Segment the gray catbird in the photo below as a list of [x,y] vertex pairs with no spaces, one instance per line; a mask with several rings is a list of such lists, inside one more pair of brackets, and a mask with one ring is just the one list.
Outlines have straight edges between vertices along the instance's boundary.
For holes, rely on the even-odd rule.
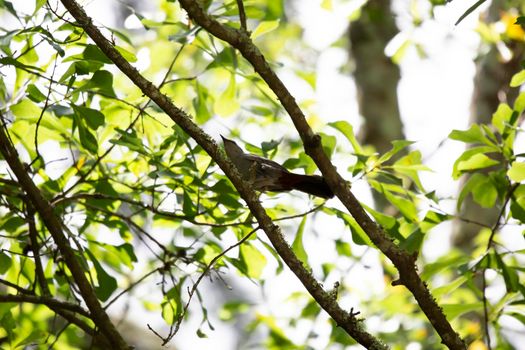
[[323,177],[316,175],[304,175],[292,173],[279,164],[271,160],[251,154],[246,153],[233,141],[226,138],[221,135],[227,155],[237,168],[244,180],[248,181],[253,185],[254,189],[262,192],[266,191],[281,192],[293,190],[298,190],[316,196],[324,198],[332,198],[334,195]]

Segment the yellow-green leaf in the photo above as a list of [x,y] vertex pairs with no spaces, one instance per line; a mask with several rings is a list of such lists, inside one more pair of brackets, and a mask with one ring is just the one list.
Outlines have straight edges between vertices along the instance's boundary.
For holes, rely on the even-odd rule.
[[228,85],[224,92],[221,95],[215,102],[214,107],[216,113],[222,116],[229,116],[233,114],[238,110],[240,106],[236,98],[236,85],[235,76],[232,74]]
[[525,92],[522,92],[516,99],[514,103],[514,110],[518,112],[518,114],[521,114],[525,109]]
[[519,162],[513,162],[510,169],[508,170],[507,174],[511,180],[517,182],[521,182],[525,180],[525,163]]
[[279,19],[275,20],[269,21],[264,21],[260,23],[259,24],[253,32],[251,36],[252,40],[255,40],[256,38],[276,29],[279,25],[280,21]]
[[259,279],[267,262],[266,257],[257,249],[252,245],[248,243],[243,243],[240,248],[240,256],[245,265],[246,269],[246,274],[251,278]]
[[525,83],[525,70],[521,70],[521,71],[515,74],[512,78],[510,84],[511,87],[518,87]]
[[304,248],[303,243],[303,235],[307,216],[304,216],[297,230],[296,235],[296,236],[293,243],[292,244],[292,249],[296,255],[303,263],[307,263],[307,254]]
[[510,106],[505,103],[501,103],[492,117],[492,123],[500,133],[504,133],[503,132],[505,125],[510,119],[512,115],[513,111],[510,107]]

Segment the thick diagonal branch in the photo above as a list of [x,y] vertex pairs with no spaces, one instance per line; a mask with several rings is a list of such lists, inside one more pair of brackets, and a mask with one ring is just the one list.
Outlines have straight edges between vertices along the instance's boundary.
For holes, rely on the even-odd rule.
[[198,2],[190,0],[179,0],[180,4],[187,12],[190,18],[214,36],[225,41],[238,50],[242,55],[254,68],[276,95],[290,116],[303,142],[306,153],[313,159],[334,192],[377,247],[391,260],[398,270],[400,275],[400,283],[406,286],[414,296],[420,307],[442,339],[442,343],[453,349],[465,349],[466,347],[459,335],[455,332],[441,309],[425,284],[421,279],[417,272],[414,258],[394,244],[390,237],[367,214],[357,199],[350,191],[344,180],[339,174],[323,150],[319,135],[314,134],[305,117],[295,100],[286,87],[272,69],[258,48],[253,44],[248,33],[222,24],[203,11]]
[[316,301],[343,329],[362,345],[368,348],[373,347],[379,349],[384,348],[381,342],[363,329],[354,314],[348,312],[342,309],[330,293],[326,292],[319,283],[295,255],[281,233],[280,227],[274,224],[258,200],[256,193],[242,180],[237,170],[218,147],[214,140],[195,124],[190,116],[175,106],[168,97],[161,93],[158,88],[145,78],[127,61],[123,57],[92,23],[92,21],[81,7],[73,0],[60,0],[81,27],[114,64],[147,96],[151,99],[176,123],[202,147],[226,174],[247,204],[260,226],[267,235],[276,250],[283,260],[298,278]]

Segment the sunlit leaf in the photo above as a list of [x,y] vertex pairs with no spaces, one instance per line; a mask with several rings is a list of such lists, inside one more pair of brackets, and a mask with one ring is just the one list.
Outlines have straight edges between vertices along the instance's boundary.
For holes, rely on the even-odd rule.
[[280,19],[275,19],[277,20],[265,21],[261,22],[255,29],[252,34],[251,36],[252,40],[254,40],[263,35],[274,30],[278,27],[280,23]]
[[521,162],[513,162],[510,169],[507,172],[507,174],[512,181],[519,182],[525,181],[525,163]]
[[106,272],[106,271],[95,256],[87,249],[86,252],[94,266],[97,278],[98,284],[95,288],[95,292],[98,298],[102,301],[107,301],[112,294],[117,288],[117,284],[116,279]]
[[295,238],[292,244],[292,249],[296,255],[302,262],[306,264],[308,261],[308,256],[304,248],[303,243],[303,238],[304,230],[306,223],[307,216],[304,216],[301,221],[296,232]]
[[506,123],[508,123],[509,122],[513,112],[511,108],[506,104],[505,103],[501,103],[498,107],[496,111],[493,115],[492,120],[493,125],[495,126],[500,133],[503,133]]
[[219,98],[215,101],[214,108],[216,113],[222,116],[230,116],[238,110],[240,106],[237,100],[236,95],[236,82],[235,77],[232,73],[228,85]]
[[327,124],[339,131],[345,136],[352,146],[355,152],[355,153],[360,154],[362,153],[362,149],[355,136],[354,133],[352,125],[346,121],[343,120],[339,121],[333,122]]
[[518,87],[525,83],[525,69],[524,69],[519,72],[513,75],[511,79],[510,86],[513,87]]
[[264,255],[259,252],[254,246],[248,243],[245,243],[240,246],[240,257],[246,268],[246,273],[248,277],[258,279],[260,278],[264,269],[266,265],[267,261]]

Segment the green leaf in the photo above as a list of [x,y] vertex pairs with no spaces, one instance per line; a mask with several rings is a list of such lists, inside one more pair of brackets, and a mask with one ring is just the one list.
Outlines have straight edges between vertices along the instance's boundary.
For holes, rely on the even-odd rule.
[[514,192],[510,202],[510,211],[512,218],[519,220],[523,223],[525,223],[525,185],[519,185]]
[[42,72],[42,69],[38,67],[24,64],[17,60],[11,57],[6,56],[8,57],[1,57],[0,60],[0,65],[10,65],[16,68],[23,70],[31,71]]
[[477,182],[472,189],[472,193],[474,201],[480,205],[485,208],[489,208],[493,207],[496,201],[498,196],[498,192],[490,177],[484,176],[482,180]]
[[248,277],[258,279],[260,278],[264,269],[266,265],[267,261],[264,255],[257,249],[252,245],[246,242],[240,246],[240,258],[244,265],[246,269],[246,273]]
[[128,44],[132,46],[133,44],[132,40],[124,33],[116,29],[106,27],[113,35],[119,38]]
[[363,205],[363,206],[367,212],[371,214],[376,221],[384,228],[386,229],[390,229],[394,227],[396,225],[397,221],[394,217],[387,215],[368,206],[364,204]]
[[352,252],[351,245],[347,242],[337,239],[335,242],[336,246],[336,250],[339,256],[346,256],[350,257],[352,256]]
[[79,136],[80,142],[84,149],[95,155],[98,153],[98,143],[96,137],[82,124],[84,123],[78,123]]
[[240,106],[238,101],[236,97],[236,84],[235,75],[231,73],[228,85],[221,95],[215,102],[214,109],[217,114],[221,116],[228,116],[232,115],[237,112]]
[[410,254],[415,253],[419,253],[420,252],[424,237],[425,236],[423,232],[418,228],[408,236],[405,240],[400,243],[400,247],[405,250]]
[[195,81],[197,96],[193,99],[192,103],[195,110],[195,115],[196,119],[199,124],[203,124],[211,118],[211,114],[208,108],[208,103],[212,102],[212,98],[209,94],[207,88]]
[[483,4],[486,0],[478,0],[478,1],[464,12],[459,18],[456,22],[455,25],[457,25],[465,18],[471,13],[476,10],[479,6]]
[[334,128],[342,133],[350,143],[354,149],[355,153],[359,154],[363,153],[361,147],[356,138],[354,134],[353,126],[351,124],[346,121],[335,121],[337,122],[328,123],[328,125]]
[[478,124],[472,124],[468,130],[454,130],[449,134],[449,138],[455,140],[467,143],[481,143],[490,146],[495,147],[494,143],[489,140],[484,134],[481,128]]
[[370,239],[364,231],[355,220],[352,216],[344,212],[334,208],[328,208],[324,207],[323,211],[329,214],[335,214],[338,218],[342,219],[346,226],[350,228],[353,242],[360,245],[374,246]]
[[10,268],[12,264],[12,259],[6,254],[2,251],[0,251],[0,274],[5,274]]
[[507,172],[507,174],[512,181],[516,182],[520,182],[525,181],[525,163],[514,161],[516,162],[513,162],[510,168]]
[[454,219],[453,218],[453,216],[445,214],[439,213],[432,210],[428,211],[425,217],[421,223],[420,222],[420,227],[423,233],[425,233],[437,225],[438,225],[445,221]]
[[511,79],[510,86],[513,87],[518,87],[525,83],[525,70],[521,70],[521,71],[513,75],[513,76]]
[[521,92],[514,102],[514,110],[519,114],[521,114],[525,109],[525,92]]
[[208,338],[208,336],[199,328],[196,332],[197,336],[202,339],[203,338]]
[[443,271],[454,271],[457,267],[470,262],[470,258],[460,253],[452,251],[447,255],[440,257],[436,262],[427,264],[423,267],[423,271],[421,275],[423,280],[427,280]]
[[137,62],[137,57],[131,52],[127,50],[120,46],[115,46],[115,47],[119,53],[123,56],[125,60],[131,63],[133,63]]
[[417,222],[418,220],[417,213],[417,209],[413,201],[407,199],[393,194],[389,190],[384,190],[383,193],[388,201],[401,212],[402,215],[408,220],[412,222]]
[[219,53],[219,54],[215,56],[213,61],[206,67],[206,71],[207,70],[220,67],[229,67],[234,68],[234,56],[235,52],[232,48],[228,47],[224,49]]
[[513,113],[513,111],[510,107],[510,106],[505,103],[500,103],[495,113],[493,114],[492,119],[492,123],[500,133],[501,134],[503,134],[505,126],[510,120]]
[[32,101],[28,99],[23,99],[16,104],[11,106],[11,112],[16,116],[20,118],[27,119],[31,118],[36,121],[41,113],[41,109]]
[[270,340],[267,340],[274,346],[270,346],[267,348],[274,349],[296,349],[301,348],[295,344],[287,337],[286,332],[282,329],[280,327],[273,316],[266,316],[262,314],[257,314],[257,320],[265,325],[270,331],[270,335],[269,333]]
[[512,201],[510,206],[511,214],[512,218],[516,219],[522,222],[523,223],[525,223],[525,198],[521,198],[523,199],[519,201]]
[[[181,305],[173,298],[168,298],[170,299],[161,303],[162,312],[161,313],[163,318],[168,325],[172,325],[176,322],[178,314],[178,312],[180,309],[179,305]],[[177,288],[172,288],[173,291]]]
[[98,285],[95,288],[95,292],[98,298],[102,301],[107,301],[111,295],[118,287],[116,279],[106,272],[102,266],[96,258],[88,249],[84,250],[92,262],[96,272]]
[[183,198],[183,211],[186,216],[191,217],[195,216],[196,212],[196,209],[193,201],[189,195],[187,191],[184,191]]
[[88,44],[84,50],[82,54],[85,60],[96,61],[106,64],[111,64],[112,62],[100,49],[97,45]]
[[378,163],[383,163],[389,160],[395,155],[410,145],[414,143],[413,141],[403,140],[396,140],[392,141],[393,148],[390,150],[384,154],[379,158]]
[[453,168],[453,178],[458,179],[463,173],[485,168],[498,164],[499,162],[486,156],[483,152],[491,152],[492,148],[485,146],[480,147],[475,147],[468,150],[463,153],[456,161]]
[[4,8],[16,18],[19,18],[19,15],[14,8],[11,2],[6,0],[2,0],[0,3],[1,8]]
[[506,265],[503,261],[500,255],[496,252],[494,255],[496,259],[497,265],[501,270],[505,283],[506,289],[508,293],[514,293],[518,291],[520,283],[519,282],[519,277],[517,271],[513,268]]
[[328,157],[330,158],[332,155],[334,153],[337,141],[337,138],[331,135],[329,135],[322,133],[318,133],[320,134],[322,143],[323,149]]
[[308,264],[308,256],[304,248],[303,243],[303,235],[306,222],[307,216],[304,216],[301,221],[298,227],[295,238],[292,244],[292,249],[296,255],[304,264]]
[[115,128],[115,129],[121,136],[117,139],[113,139],[109,141],[111,143],[121,145],[126,147],[133,151],[135,151],[141,154],[148,154],[146,149],[142,142],[138,137],[134,130],[126,131],[121,129]]
[[117,97],[113,89],[113,76],[110,72],[103,70],[96,70],[93,75],[91,79],[85,84],[78,89],[81,91],[89,91],[91,90],[98,91],[110,97]]
[[278,265],[276,270],[276,274],[280,274],[284,269],[284,266],[281,258],[277,252],[275,250],[272,245],[269,244],[263,241],[261,241],[261,242],[266,249],[271,253]]
[[496,188],[489,177],[483,174],[477,173],[469,177],[469,178],[461,190],[458,197],[457,206],[458,211],[461,207],[461,205],[469,193],[472,193],[473,198],[475,202],[484,207],[489,208],[493,206],[498,196],[498,193]]
[[400,64],[407,51],[415,41],[409,39],[405,39],[402,44],[399,45],[392,56],[392,61],[396,64]]
[[275,19],[277,20],[265,21],[261,22],[252,33],[251,37],[252,41],[263,35],[269,32],[274,30],[278,27],[280,23],[280,19]]
[[468,281],[470,277],[467,275],[463,275],[456,278],[456,279],[441,286],[432,290],[432,294],[435,298],[439,298],[444,295],[449,294],[457,289]]
[[81,106],[77,106],[73,104],[70,105],[77,114],[79,118],[83,119],[83,120],[89,128],[93,130],[97,130],[100,126],[104,125],[105,118],[104,114],[97,110]]
[[448,304],[441,304],[443,311],[447,317],[451,321],[457,317],[463,314],[473,311],[481,311],[483,306],[483,302],[478,302],[474,303],[470,303]]
[[33,84],[29,84],[27,87],[27,89],[28,97],[33,101],[37,103],[44,101],[46,98],[46,96]]
[[419,171],[432,171],[430,168],[422,164],[422,156],[420,151],[416,150],[411,152],[407,155],[401,158],[397,161],[390,167],[398,173],[406,176],[410,178],[422,192],[425,192],[424,188],[419,176]]
[[283,17],[284,9],[284,0],[273,0],[265,3],[268,5],[264,12],[265,19],[272,19],[281,18]]

